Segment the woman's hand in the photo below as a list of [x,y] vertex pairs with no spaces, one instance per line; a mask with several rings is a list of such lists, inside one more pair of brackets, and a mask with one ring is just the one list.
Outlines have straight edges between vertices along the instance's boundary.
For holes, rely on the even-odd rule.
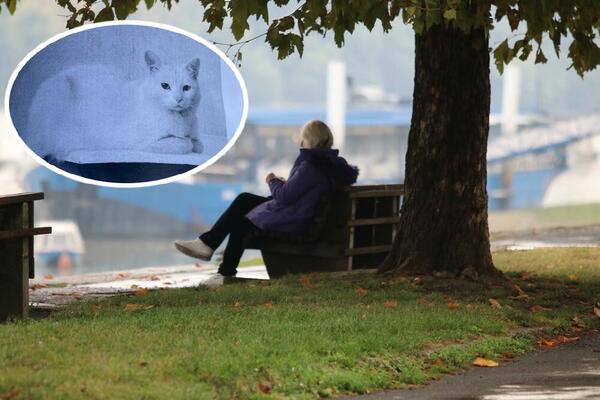
[[268,184],[272,179],[277,179],[285,183],[286,181],[286,179],[282,177],[278,177],[273,173],[272,172],[268,174],[265,180]]
[[275,174],[271,172],[266,176],[266,180],[265,178],[266,183],[269,183],[272,179],[276,178]]

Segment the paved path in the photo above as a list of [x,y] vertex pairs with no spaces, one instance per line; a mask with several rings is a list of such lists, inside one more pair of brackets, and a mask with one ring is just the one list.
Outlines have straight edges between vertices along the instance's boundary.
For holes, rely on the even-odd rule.
[[[30,281],[30,305],[37,309],[54,309],[69,303],[82,299],[107,297],[125,293],[131,293],[141,289],[156,289],[194,287],[201,285],[213,286],[222,284],[222,278],[216,276],[217,269],[214,265],[206,264],[197,264],[193,266],[182,266],[149,268],[125,271],[119,271],[87,274],[62,277],[41,277]],[[269,279],[265,266],[239,267],[237,277],[256,279]]]
[[531,353],[501,364],[498,368],[482,368],[474,367],[459,375],[448,375],[422,388],[400,390],[368,395],[339,398],[349,400],[501,400],[600,400],[600,334],[583,336],[579,342],[565,344],[539,352]]
[[[214,279],[215,265],[208,263],[197,263],[187,265],[169,266],[118,271],[91,273],[47,278],[42,275],[30,282],[30,303],[33,307],[51,309],[81,299],[93,297],[104,297],[122,293],[133,292],[141,288],[153,289],[191,287],[201,285],[217,285],[223,282]],[[492,250],[519,250],[543,247],[559,247],[570,246],[581,247],[598,246],[600,242],[600,224],[589,226],[545,229],[533,231],[516,231],[496,234],[492,242]],[[246,278],[268,279],[268,275],[264,266],[239,268],[238,276]]]
[[501,250],[527,250],[537,248],[560,247],[598,247],[600,244],[600,225],[588,225],[590,226],[572,227],[561,227],[533,230],[529,230],[493,233],[491,243],[492,251]]

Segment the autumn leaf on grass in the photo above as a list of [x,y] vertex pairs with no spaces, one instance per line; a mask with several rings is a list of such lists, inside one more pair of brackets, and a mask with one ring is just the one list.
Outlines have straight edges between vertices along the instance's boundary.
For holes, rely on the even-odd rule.
[[384,302],[384,306],[388,308],[393,308],[397,307],[398,304],[397,301],[393,300],[389,300]]
[[150,309],[156,307],[153,305],[147,305],[136,303],[127,303],[124,309],[126,311],[130,311],[145,310]]
[[581,290],[578,286],[574,285],[570,284],[572,285],[567,284],[566,287],[570,290],[576,292],[580,292]]
[[268,394],[271,393],[271,383],[264,381],[259,381],[256,386],[258,391],[264,394]]
[[99,312],[101,309],[101,305],[97,304],[92,304],[91,307],[92,310],[96,312]]
[[540,305],[535,305],[531,307],[530,310],[533,313],[537,313],[543,311],[549,311],[552,309],[544,307]]
[[571,275],[567,275],[569,276],[567,277],[569,281],[576,283],[580,280],[579,279],[578,275],[574,274],[569,274]]
[[488,301],[492,307],[497,308],[501,308],[501,306],[497,299],[491,298],[489,298]]
[[528,301],[530,296],[525,293],[514,296],[508,296],[509,299],[515,300]]
[[523,272],[520,277],[522,280],[526,281],[531,280],[531,279],[534,275],[534,274],[527,272]]
[[21,391],[18,389],[14,389],[9,391],[4,392],[0,392],[0,400],[7,400],[12,399],[21,398]]
[[577,341],[581,338],[580,337],[576,336],[571,336],[571,337],[563,335],[559,335],[558,337],[558,341],[562,343],[568,343]]
[[274,307],[274,305],[272,301],[269,301],[265,303],[264,302],[263,306],[268,309],[273,309]]
[[31,288],[34,290],[45,288],[47,287],[47,285],[40,283],[38,283],[34,285]]
[[529,297],[518,284],[514,283],[511,286],[514,291],[518,293],[517,294],[516,296],[513,296],[518,299],[525,299]]
[[537,345],[541,348],[547,348],[554,347],[557,345],[557,341],[553,339],[539,338],[537,341]]
[[242,308],[241,307],[241,302],[237,301],[231,306],[236,309]]
[[135,295],[143,295],[148,293],[149,291],[149,289],[141,287],[138,287],[134,292]]
[[585,323],[581,317],[577,315],[575,315],[571,320],[573,321],[571,325],[571,329],[576,332],[579,331],[583,330],[584,327],[585,329]]
[[447,304],[448,309],[457,309],[461,306],[460,305],[457,301],[451,300],[449,300]]
[[435,358],[437,359],[434,359],[430,362],[432,366],[433,365],[442,366],[444,365],[444,361],[440,358]]
[[355,289],[356,293],[360,295],[365,295],[368,291],[367,289],[360,287],[359,287]]
[[299,280],[300,284],[304,287],[313,288],[315,287],[315,284],[311,281],[311,277],[309,275],[305,274],[303,274],[300,278]]
[[584,329],[581,327],[576,325],[572,325],[571,328],[572,331],[575,332],[580,332]]
[[476,366],[483,367],[498,367],[498,362],[481,357],[476,357],[472,364]]
[[127,311],[133,311],[142,309],[144,305],[143,304],[129,303],[125,306],[124,310]]

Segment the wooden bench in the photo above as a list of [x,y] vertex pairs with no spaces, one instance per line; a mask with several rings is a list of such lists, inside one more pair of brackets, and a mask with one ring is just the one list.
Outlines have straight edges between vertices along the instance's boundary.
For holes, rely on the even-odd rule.
[[351,186],[324,197],[318,207],[311,230],[305,234],[298,235],[270,232],[264,232],[250,237],[246,244],[247,248],[260,249],[270,278],[275,278],[291,273],[350,270],[360,268],[375,268],[379,266],[391,248],[397,229],[400,218],[400,208],[405,186],[399,184],[390,185]]
[[10,317],[24,318],[28,316],[29,306],[28,301],[29,279],[34,277],[33,236],[52,233],[50,227],[33,228],[34,218],[34,201],[44,199],[44,194],[40,192],[0,196],[0,322]]

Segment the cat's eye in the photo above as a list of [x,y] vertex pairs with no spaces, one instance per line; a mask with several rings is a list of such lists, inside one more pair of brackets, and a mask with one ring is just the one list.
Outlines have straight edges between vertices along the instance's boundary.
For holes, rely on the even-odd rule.
[[170,90],[170,85],[167,83],[161,83],[162,88],[166,90]]
[[184,85],[182,89],[184,90],[182,91],[187,91],[191,89],[191,86],[189,85]]

